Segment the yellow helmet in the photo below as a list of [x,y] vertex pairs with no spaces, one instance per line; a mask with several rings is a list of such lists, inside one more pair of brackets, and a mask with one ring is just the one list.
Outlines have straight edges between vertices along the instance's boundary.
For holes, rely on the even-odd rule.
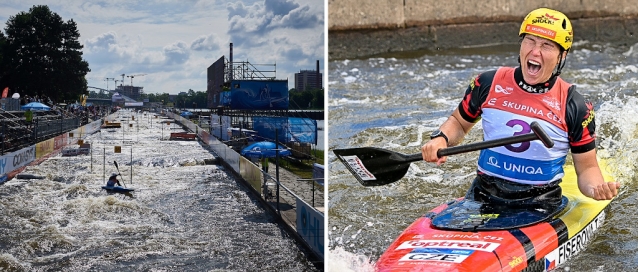
[[572,26],[568,18],[562,13],[558,11],[546,8],[538,8],[538,9],[531,11],[524,19],[519,32],[519,36],[526,34],[531,34],[536,36],[554,41],[567,51],[571,48],[573,41],[573,31]]

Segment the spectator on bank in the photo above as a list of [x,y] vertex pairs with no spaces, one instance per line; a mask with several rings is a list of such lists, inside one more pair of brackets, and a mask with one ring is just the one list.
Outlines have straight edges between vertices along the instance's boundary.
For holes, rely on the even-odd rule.
[[268,173],[268,167],[269,165],[268,158],[264,157],[261,158],[261,162],[262,170],[267,173]]
[[25,113],[24,115],[26,120],[27,127],[30,128],[32,126],[33,114],[33,113],[29,107]]

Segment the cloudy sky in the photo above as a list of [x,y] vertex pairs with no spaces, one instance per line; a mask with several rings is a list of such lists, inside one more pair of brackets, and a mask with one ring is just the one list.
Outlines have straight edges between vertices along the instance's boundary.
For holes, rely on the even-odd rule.
[[[253,64],[276,64],[276,79],[288,79],[290,88],[294,88],[294,73],[300,70],[314,70],[319,59],[322,72],[324,68],[324,37],[325,10],[324,1],[312,0],[250,0],[232,1],[210,0],[105,0],[101,1],[83,0],[1,0],[0,5],[0,20],[3,33],[9,17],[28,10],[34,5],[46,5],[65,20],[74,19],[81,35],[80,41],[84,46],[84,58],[89,64],[91,71],[87,76],[88,86],[113,89],[115,82],[106,78],[122,79],[121,74],[130,75],[147,74],[133,77],[133,86],[143,86],[146,93],[165,93],[174,94],[191,89],[195,91],[206,91],[206,68],[222,56],[229,57],[229,43],[233,43],[233,61],[247,61]],[[258,70],[273,70],[273,66],[257,66]],[[131,85],[131,78],[124,76],[124,85]]]

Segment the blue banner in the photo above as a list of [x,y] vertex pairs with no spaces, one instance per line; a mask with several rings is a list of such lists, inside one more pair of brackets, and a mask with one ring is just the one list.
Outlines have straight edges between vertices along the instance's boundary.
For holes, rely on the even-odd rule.
[[265,110],[287,110],[289,105],[288,88],[288,84],[287,80],[235,80],[231,82],[230,97],[230,101],[226,98],[222,98],[222,103],[225,105],[230,105],[231,109]]
[[265,117],[252,117],[253,123],[253,130],[257,131],[259,136],[266,141],[274,141],[275,137],[275,130],[278,130],[278,140],[284,143],[295,142],[302,143],[317,144],[317,124],[316,120],[307,118]]
[[293,141],[301,143],[308,143],[316,145],[317,143],[317,124],[316,120],[311,119],[307,118],[292,118],[288,118],[288,125],[290,137],[290,141]]
[[275,141],[275,131],[277,130],[278,135],[277,136],[279,142],[286,143],[288,142],[287,132],[287,118],[283,117],[253,117],[253,130],[257,131],[259,136],[265,141]]
[[220,96],[220,104],[224,106],[231,106],[231,92],[229,91],[224,91],[219,94]]

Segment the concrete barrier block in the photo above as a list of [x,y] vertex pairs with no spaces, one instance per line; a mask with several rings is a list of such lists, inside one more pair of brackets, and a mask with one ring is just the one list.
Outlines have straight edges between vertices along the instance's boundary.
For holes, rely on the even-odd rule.
[[638,15],[638,7],[634,0],[551,0],[529,1],[493,0],[474,1],[458,0],[437,1],[431,0],[386,0],[382,1],[366,0],[330,0],[328,9],[329,15],[328,26],[330,30],[341,30],[391,28],[409,26],[475,23],[508,22],[520,21],[531,10],[541,7],[546,7],[558,10],[566,14],[571,19],[616,16],[633,16]]
[[435,1],[406,0],[405,9],[405,18],[407,26],[414,25],[435,25],[450,24],[483,23],[510,20],[515,17],[522,17],[529,11],[526,9],[519,9],[521,4],[517,4],[517,8],[512,11],[510,0],[494,0],[472,1],[457,0]]
[[574,29],[575,41],[606,42],[618,44],[634,45],[638,40],[638,7],[633,0],[550,0],[528,1],[492,0],[475,1],[453,0],[439,1],[425,0],[385,1],[357,0],[347,0],[343,1],[329,0],[329,36],[328,41],[329,59],[335,59],[367,57],[385,53],[419,50],[433,50],[494,44],[510,44],[518,42],[518,33],[523,17],[532,10],[541,7],[546,7],[558,10],[564,13],[571,19]]
[[416,26],[398,30],[384,29],[375,31],[367,30],[347,32],[331,32],[329,40],[329,59],[333,60],[337,59],[369,57],[378,54],[420,50],[429,50],[433,51],[452,48],[499,44],[514,44],[518,42],[519,23],[506,22],[475,25],[469,24],[429,26]]
[[338,30],[341,29],[364,29],[387,28],[393,28],[402,27],[404,22],[403,7],[403,0],[329,0],[328,5],[329,15],[328,24],[329,28]]
[[519,41],[518,34],[520,25],[517,23],[506,22],[504,23],[496,23],[482,24],[479,26],[472,24],[464,24],[444,25],[431,28],[435,36],[435,47],[430,49],[435,49],[439,48],[443,49],[476,46],[483,46],[499,44],[515,44]]
[[623,20],[620,20],[616,17],[605,17],[601,18],[594,18],[580,19],[577,24],[574,24],[574,36],[576,41],[583,40],[592,42],[596,41],[607,42],[614,44],[623,43],[630,46],[638,42],[634,35],[638,29],[638,18],[627,18]]

